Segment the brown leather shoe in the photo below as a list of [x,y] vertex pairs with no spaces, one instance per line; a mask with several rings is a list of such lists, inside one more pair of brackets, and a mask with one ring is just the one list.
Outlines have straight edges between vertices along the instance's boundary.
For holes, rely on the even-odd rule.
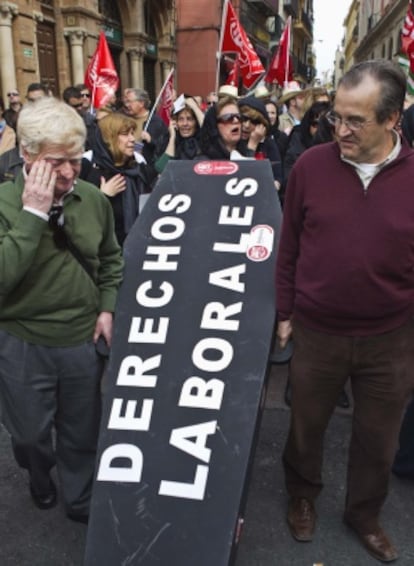
[[316,515],[313,503],[307,499],[302,497],[293,497],[289,499],[288,507],[287,520],[290,531],[292,535],[297,541],[304,542],[308,542],[312,540],[316,521]]
[[390,562],[395,561],[398,557],[398,552],[389,539],[383,529],[379,527],[375,532],[367,534],[361,533],[351,525],[347,523],[354,531],[363,545],[371,555],[378,560],[384,562]]

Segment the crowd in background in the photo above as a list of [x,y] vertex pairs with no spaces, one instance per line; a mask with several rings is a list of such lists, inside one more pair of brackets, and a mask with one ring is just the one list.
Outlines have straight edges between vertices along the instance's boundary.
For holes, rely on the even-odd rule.
[[[195,93],[175,96],[168,126],[157,113],[151,113],[151,101],[147,92],[137,88],[126,88],[120,97],[113,96],[107,105],[95,111],[91,107],[91,91],[83,84],[70,86],[64,90],[61,102],[55,99],[44,85],[37,83],[29,85],[24,99],[16,88],[8,93],[8,105],[0,99],[0,182],[15,181],[22,195],[15,203],[12,183],[6,183],[4,221],[1,226],[3,242],[16,237],[10,229],[23,202],[26,220],[40,236],[43,226],[38,218],[46,221],[51,230],[47,252],[55,263],[63,232],[63,199],[70,194],[67,220],[71,221],[70,210],[84,200],[81,210],[95,206],[101,211],[101,223],[98,228],[106,242],[106,254],[102,257],[102,246],[97,242],[92,252],[87,238],[79,239],[86,255],[91,256],[96,266],[106,262],[108,271],[112,271],[111,298],[103,312],[90,313],[85,340],[96,324],[93,336],[94,343],[102,334],[109,347],[112,328],[112,315],[122,265],[121,250],[127,236],[160,175],[171,160],[218,160],[243,159],[268,160],[275,190],[283,209],[289,179],[299,158],[313,147],[334,141],[338,129],[344,127],[355,133],[376,120],[370,119],[360,123],[333,112],[334,94],[321,87],[302,88],[294,80],[286,85],[278,98],[261,85],[252,92],[240,97],[236,87],[227,85],[203,97]],[[85,465],[88,469],[83,484],[86,495],[71,492],[77,480],[69,479],[66,486],[69,518],[83,522],[88,522],[90,489],[100,407],[96,385],[99,376],[92,385],[91,398],[96,405],[93,423],[94,432],[87,448],[92,456]],[[31,149],[30,132],[38,108],[44,120],[48,108],[55,121],[69,108],[63,126],[70,132],[72,119],[80,133],[75,149],[57,132],[52,132],[59,142],[46,138]],[[45,473],[31,476],[30,491],[36,506],[45,509],[56,505],[56,489],[48,474],[53,461],[50,438],[42,448],[49,458]],[[411,436],[414,408],[414,400],[406,415],[401,435],[401,448],[394,466],[395,473],[414,477],[406,462],[412,460]],[[395,129],[407,139],[403,151],[410,153],[414,137],[414,107],[408,104],[405,113],[385,139],[393,140]],[[24,434],[10,418],[16,460],[23,467],[36,469],[36,464],[30,463]],[[32,337],[16,330],[19,339],[14,342],[14,327],[0,318],[0,329],[10,354]],[[4,295],[4,305],[12,306],[14,296],[18,311],[22,302],[17,293],[26,273],[18,277],[20,265],[16,265],[16,273]],[[56,336],[48,335],[33,355],[40,375],[44,358],[38,352],[43,345],[63,348]],[[97,292],[90,280],[105,287],[96,274],[88,275],[88,304],[97,300]],[[58,200],[53,185],[62,170],[61,181],[68,180]],[[95,202],[87,203],[89,187],[84,181],[96,186]],[[67,437],[61,447],[70,462],[73,456]],[[343,389],[337,401],[342,407],[349,407],[349,399]],[[95,352],[82,353],[85,372]],[[91,237],[92,226],[86,221],[79,231]],[[38,284],[35,274],[43,272],[34,260],[32,281]],[[46,204],[36,200],[45,190],[49,194]],[[288,378],[285,401],[291,403],[290,382]],[[8,262],[13,260],[11,249],[5,246]],[[70,243],[65,246],[81,265]],[[80,347],[72,336],[69,346]],[[56,273],[62,276],[61,265],[56,264]],[[80,424],[76,432],[81,438],[83,429]],[[43,254],[44,242],[40,238],[39,248]],[[3,386],[10,398],[15,393]],[[82,319],[83,313],[77,311],[74,316]],[[27,280],[24,287],[33,292]],[[371,180],[379,171],[370,172]],[[63,296],[62,305],[71,297]],[[49,150],[45,158],[43,145]],[[34,251],[27,261],[33,262]],[[54,417],[50,412],[50,428]],[[99,363],[95,373],[102,370]],[[78,177],[81,181],[74,190]]]

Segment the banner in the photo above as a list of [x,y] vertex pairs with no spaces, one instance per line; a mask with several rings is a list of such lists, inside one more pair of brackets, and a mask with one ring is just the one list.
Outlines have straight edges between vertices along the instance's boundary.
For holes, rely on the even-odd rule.
[[245,31],[241,25],[230,1],[227,0],[224,5],[223,23],[220,54],[227,52],[232,52],[238,54],[239,71],[244,85],[247,89],[251,88],[265,71],[261,61],[254,49]]
[[289,16],[282,34],[280,40],[278,48],[276,49],[268,70],[264,78],[265,82],[270,83],[276,82],[282,87],[286,85],[289,81],[293,80],[293,62],[290,53],[291,23],[291,16]]
[[86,86],[90,89],[92,94],[91,105],[95,108],[100,108],[106,105],[111,99],[116,92],[119,85],[119,80],[113,60],[107,42],[104,32],[101,31],[97,47],[86,70],[84,82]]
[[174,82],[174,69],[172,69],[167,78],[161,90],[160,94],[161,96],[160,101],[160,105],[158,110],[158,114],[162,119],[167,126],[169,125],[170,121],[171,111],[173,106]]
[[108,370],[108,384],[102,420],[84,566],[140,565],[227,566],[233,560],[242,525],[248,477],[253,457],[274,326],[275,306],[274,272],[281,219],[281,212],[269,161],[170,161],[124,244],[125,271],[115,315],[112,349]]

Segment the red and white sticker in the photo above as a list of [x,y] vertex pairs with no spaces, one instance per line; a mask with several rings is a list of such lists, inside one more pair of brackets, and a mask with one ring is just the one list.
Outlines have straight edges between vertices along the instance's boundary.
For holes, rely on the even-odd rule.
[[201,175],[231,175],[235,173],[240,169],[237,163],[230,161],[199,161],[194,167],[194,173]]
[[261,262],[267,260],[270,256],[272,252],[274,243],[274,230],[268,225],[256,225],[251,229],[249,242],[247,248],[246,254],[249,259],[256,262]]

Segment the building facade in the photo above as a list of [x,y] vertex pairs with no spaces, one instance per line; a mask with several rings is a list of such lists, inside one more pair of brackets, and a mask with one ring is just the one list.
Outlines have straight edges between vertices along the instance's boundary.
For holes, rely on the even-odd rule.
[[283,10],[285,18],[292,15],[292,22],[291,49],[294,63],[295,73],[295,79],[304,85],[311,84],[315,76],[315,62],[313,52],[313,24],[314,20],[313,5],[313,0],[283,0]]
[[[408,7],[408,0],[373,0],[369,2],[361,0],[358,15],[358,44],[352,55],[355,62],[371,59],[385,58],[391,60],[396,60],[401,48],[400,37],[403,23]],[[345,65],[349,65],[352,62],[348,60],[346,53]]]
[[[178,87],[180,91],[203,95],[215,89],[216,83],[223,84],[231,67],[226,65],[226,58],[222,58],[217,82],[217,56],[219,51],[220,33],[222,26],[223,0],[177,0],[177,67]],[[232,0],[232,4],[244,29],[248,35],[265,68],[269,66],[274,51],[277,47],[287,16],[292,15],[292,35],[291,52],[294,60],[295,78],[305,84],[311,81],[315,74],[312,51],[313,35],[313,0]]]
[[[179,91],[204,95],[216,89],[216,82],[223,84],[231,67],[232,56],[223,57],[219,66],[217,59],[220,47],[220,37],[222,26],[223,0],[176,0],[177,8],[177,75]],[[269,63],[271,56],[271,48],[277,41],[280,36],[279,0],[232,0],[232,5],[242,26],[248,35],[265,68]]]
[[123,88],[131,86],[145,88],[153,97],[176,61],[175,30],[175,0],[46,0],[16,0],[12,2],[0,0],[0,85],[3,98],[9,90],[17,87],[21,93],[25,92],[28,84],[41,81],[58,97],[67,86],[83,82],[87,65],[95,50],[100,31],[104,30]]
[[[222,24],[223,0],[0,0],[0,87],[3,99],[10,90],[17,88],[23,95],[31,82],[42,82],[58,97],[67,86],[83,82],[88,63],[96,48],[100,31],[104,30],[121,82],[120,89],[131,87],[145,88],[153,100],[172,67],[176,68],[175,82],[178,91],[204,95],[215,88],[220,32]],[[312,51],[313,31],[313,0],[232,0],[232,5],[263,63],[264,67],[268,67],[288,16],[293,16],[291,50],[294,60],[295,78],[303,84],[310,83],[315,73]],[[228,72],[225,64],[220,64],[219,84],[223,83]]]
[[360,0],[353,0],[350,7],[344,22],[345,31],[344,40],[343,58],[344,62],[343,69],[345,72],[355,63],[355,51],[358,45],[359,33],[360,5]]

